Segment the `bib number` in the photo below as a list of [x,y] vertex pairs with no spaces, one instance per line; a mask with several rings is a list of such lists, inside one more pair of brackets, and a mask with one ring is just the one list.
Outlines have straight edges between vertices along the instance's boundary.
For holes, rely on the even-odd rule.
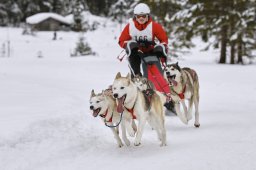
[[147,42],[148,40],[147,36],[135,36],[135,40],[138,42]]

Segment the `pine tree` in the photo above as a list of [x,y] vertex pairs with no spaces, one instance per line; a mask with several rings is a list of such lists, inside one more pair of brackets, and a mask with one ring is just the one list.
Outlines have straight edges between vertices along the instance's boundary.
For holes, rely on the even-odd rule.
[[91,55],[95,55],[95,54],[91,49],[88,43],[86,42],[84,37],[83,34],[81,34],[78,41],[73,55],[72,53],[71,56],[75,57],[76,56],[80,56]]
[[0,26],[4,26],[7,25],[7,17],[8,15],[5,3],[1,2],[0,3]]
[[[219,63],[226,63],[227,51],[228,47],[231,47],[231,59],[233,64],[235,57],[235,52],[237,49],[238,62],[242,63],[242,56],[250,54],[250,50],[255,43],[252,39],[253,35],[255,32],[255,21],[252,19],[255,18],[255,2],[247,0],[233,0],[227,1],[223,0],[215,1],[191,0],[187,0],[183,7],[184,9],[175,14],[170,20],[172,23],[176,23],[175,34],[177,36],[181,46],[191,47],[191,38],[195,36],[201,36],[203,41],[210,43],[205,49],[207,49],[211,46],[216,47],[221,46],[220,51],[220,58]],[[209,37],[214,38],[214,42],[209,42]]]
[[73,26],[75,31],[82,31],[83,29],[82,25],[83,23],[83,19],[82,12],[84,9],[84,8],[80,0],[76,0],[76,3],[75,4],[72,12],[74,17],[74,26]]
[[120,24],[123,23],[123,18],[127,18],[127,14],[126,11],[127,11],[129,7],[127,2],[125,1],[127,0],[119,0],[111,6],[110,14],[108,15],[112,16],[113,20],[115,20],[119,22]]

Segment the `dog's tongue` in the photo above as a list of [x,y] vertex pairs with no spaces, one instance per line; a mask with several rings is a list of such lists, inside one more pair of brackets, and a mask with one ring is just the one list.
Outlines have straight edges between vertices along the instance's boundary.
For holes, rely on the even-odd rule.
[[172,78],[168,78],[169,82],[171,82],[172,85],[177,86],[178,83],[174,80]]
[[96,109],[94,112],[93,110],[93,116],[96,117],[97,117],[98,113]]
[[122,113],[124,110],[123,105],[125,98],[125,96],[122,97],[118,99],[117,110],[118,113]]
[[95,110],[93,110],[93,116],[96,117],[97,117],[99,112],[100,112],[100,109],[99,108]]

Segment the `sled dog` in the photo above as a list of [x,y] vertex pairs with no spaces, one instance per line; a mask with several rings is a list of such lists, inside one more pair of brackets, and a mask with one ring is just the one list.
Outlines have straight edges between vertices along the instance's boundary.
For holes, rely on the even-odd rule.
[[[192,119],[192,106],[194,103],[195,109],[195,119],[194,126],[198,128],[200,126],[199,119],[199,81],[198,76],[195,70],[186,67],[182,68],[178,65],[178,62],[174,64],[168,64],[165,69],[164,72],[164,76],[169,83],[170,87],[172,101],[173,99],[175,103],[175,109],[178,115],[182,121],[187,125],[188,121]],[[185,115],[181,113],[180,107],[180,103],[182,104],[184,111]],[[185,99],[189,100],[188,101],[188,109],[185,103]]]
[[[112,125],[117,124],[120,120],[120,115],[116,110],[117,107],[115,99],[112,96],[112,94],[109,94],[107,90],[103,91],[102,93],[96,94],[95,94],[94,90],[91,91],[90,102],[90,110],[91,110],[94,117],[100,116],[105,123],[112,126]],[[123,144],[119,136],[119,128],[118,126],[116,127],[110,128],[113,133],[119,147],[122,147],[123,145]]]
[[166,100],[166,96],[164,96],[164,94],[156,90],[156,89],[153,83],[145,77],[139,75],[135,75],[133,79],[132,80],[132,81],[143,94],[146,99],[147,108],[148,107],[150,106],[150,102],[153,95],[154,98],[154,93],[156,93],[160,98],[163,105],[165,104]]
[[117,100],[117,108],[118,112],[124,112],[125,119],[138,119],[138,127],[134,143],[135,147],[141,144],[141,139],[146,121],[156,130],[158,137],[161,142],[161,146],[166,146],[166,132],[164,122],[164,111],[162,101],[163,99],[156,93],[152,96],[149,107],[147,107],[146,100],[143,94],[137,87],[131,79],[129,72],[126,77],[122,77],[120,73],[117,73],[114,81],[112,87],[113,95]]
[[156,90],[155,89],[155,88],[154,84],[145,77],[143,77],[139,75],[135,75],[133,79],[132,80],[137,87],[138,87],[140,91],[144,91],[148,89]]

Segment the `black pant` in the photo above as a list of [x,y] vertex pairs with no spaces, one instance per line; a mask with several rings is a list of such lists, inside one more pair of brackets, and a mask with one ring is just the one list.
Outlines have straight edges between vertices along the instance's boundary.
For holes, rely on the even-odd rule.
[[[154,53],[153,52],[145,54],[141,54],[140,52],[134,52],[130,55],[129,60],[129,62],[132,70],[131,71],[132,78],[135,76],[133,75],[138,75],[142,76],[140,69],[141,61],[141,57],[142,59],[143,55],[154,55]],[[147,68],[147,64],[146,63],[142,63],[143,74],[144,72],[143,76],[147,78],[148,77],[147,70],[148,72]],[[163,71],[159,60],[155,63],[154,63],[158,68],[162,75],[163,73]]]
[[131,68],[131,74],[133,79],[134,75],[138,75],[142,76],[140,69],[141,61],[141,59],[138,53],[139,52],[133,52],[129,57],[129,61]]

